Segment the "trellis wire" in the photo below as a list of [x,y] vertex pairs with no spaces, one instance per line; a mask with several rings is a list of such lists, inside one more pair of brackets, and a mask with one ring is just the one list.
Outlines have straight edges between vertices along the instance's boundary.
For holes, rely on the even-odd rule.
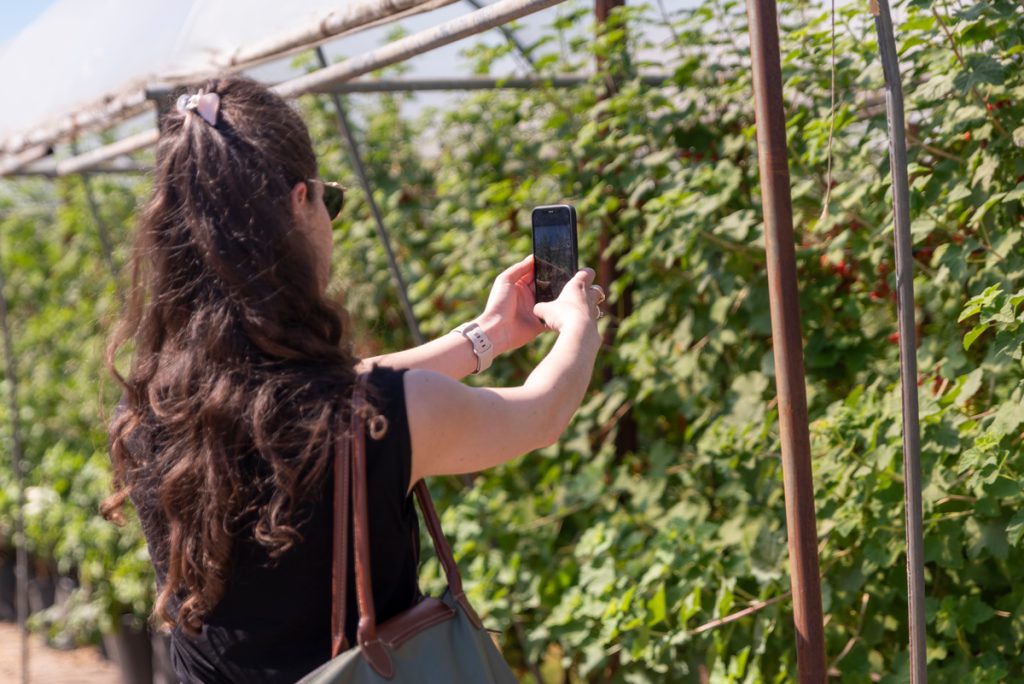
[[916,342],[912,244],[910,229],[908,167],[902,87],[891,15],[887,0],[878,0],[870,4],[878,36],[879,51],[885,80],[890,164],[892,183],[898,321],[902,402],[904,482],[907,555],[909,640],[912,684],[923,684],[927,681],[925,604],[923,557],[922,486],[917,384]]
[[[113,258],[113,249],[110,241],[106,223],[102,217],[94,194],[90,176],[83,173],[80,177],[83,187],[84,195],[97,230],[104,258],[112,277],[117,285],[118,270]],[[77,142],[72,142],[72,149],[77,151]]]

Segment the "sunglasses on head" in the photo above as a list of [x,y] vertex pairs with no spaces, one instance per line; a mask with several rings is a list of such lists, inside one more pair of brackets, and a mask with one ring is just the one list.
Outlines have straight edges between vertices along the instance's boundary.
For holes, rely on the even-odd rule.
[[339,215],[344,205],[344,198],[346,187],[336,182],[317,179],[308,179],[312,182],[321,184],[323,187],[323,201],[330,219],[333,220]]

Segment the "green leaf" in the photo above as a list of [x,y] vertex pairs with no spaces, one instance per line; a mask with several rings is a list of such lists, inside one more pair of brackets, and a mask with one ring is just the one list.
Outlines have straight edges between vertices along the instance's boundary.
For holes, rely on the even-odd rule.
[[1021,542],[1024,541],[1024,509],[1018,511],[1008,522],[1006,528],[1007,539],[1012,546],[1017,547],[1021,546]]
[[1005,76],[1005,69],[999,61],[989,55],[981,54],[971,54],[966,57],[967,72],[957,75],[955,82],[958,87],[965,91],[982,85],[989,84],[997,85],[1003,83]]
[[701,589],[698,585],[686,596],[681,603],[679,611],[679,623],[681,628],[686,628],[690,619],[699,613],[701,609]]
[[1018,126],[1012,133],[1012,139],[1014,144],[1018,147],[1024,148],[1024,126]]
[[975,395],[981,386],[982,380],[984,374],[983,369],[979,368],[964,376],[954,403],[958,406],[962,406]]
[[646,603],[648,612],[647,625],[652,626],[658,624],[666,619],[666,592],[665,583],[659,585],[655,595]]
[[987,324],[979,324],[973,328],[964,336],[963,343],[963,347],[965,351],[969,349],[979,336],[985,332],[990,326]]

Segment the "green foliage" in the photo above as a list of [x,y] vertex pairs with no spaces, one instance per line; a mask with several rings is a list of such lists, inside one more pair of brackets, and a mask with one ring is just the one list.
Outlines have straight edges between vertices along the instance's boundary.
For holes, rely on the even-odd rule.
[[[112,630],[122,611],[147,616],[153,599],[153,573],[138,525],[117,528],[99,516],[98,505],[112,491],[105,424],[119,393],[103,365],[105,342],[115,320],[119,304],[115,283],[102,249],[95,223],[88,211],[80,179],[56,182],[18,181],[0,200],[0,243],[15,356],[20,423],[25,452],[27,549],[62,575],[73,577],[79,585],[68,604],[36,617],[37,625],[47,626],[61,644],[96,640],[99,630]],[[135,180],[91,180],[101,203],[102,217],[117,247],[116,262],[123,263],[137,198],[144,196],[145,185]],[[12,544],[16,493],[8,446],[0,472],[0,543]],[[0,421],[4,444],[12,445],[7,397],[10,382],[5,376]]]
[[[602,70],[583,87],[467,94],[455,107],[410,118],[402,95],[350,101],[373,187],[425,335],[439,335],[478,313],[494,274],[530,250],[529,207],[569,200],[579,209],[581,258],[593,266],[603,257],[616,269],[604,347],[588,398],[560,444],[477,476],[468,490],[453,480],[432,483],[474,602],[504,634],[506,655],[525,675],[533,663],[551,680],[766,682],[794,681],[795,661],[761,214],[745,15],[736,1],[713,1],[666,18],[657,5],[620,10],[595,41],[588,6],[571,3],[546,37],[528,48],[542,75]],[[933,682],[1014,681],[1024,678],[1024,521],[1022,492],[1024,207],[1024,22],[1018,2],[994,0],[972,4],[911,2],[899,8],[899,47],[907,100],[914,252],[924,491],[929,673]],[[782,58],[821,556],[828,660],[840,682],[898,682],[907,679],[902,452],[890,197],[881,72],[871,18],[860,4],[836,10],[835,117],[831,117],[831,27],[828,14],[806,4],[782,3]],[[117,300],[76,180],[50,188],[25,181],[2,210],[2,250],[22,375],[20,394],[38,511],[30,517],[33,551],[81,574],[84,595],[106,615],[130,607],[144,615],[152,582],[137,528],[113,529],[95,516],[107,482],[101,417],[116,397],[96,394],[102,344]],[[367,355],[410,344],[365,196],[354,190],[335,243],[336,285],[345,291],[358,345]],[[328,101],[308,98],[301,103],[320,152],[322,174],[356,186]],[[133,203],[145,187],[108,181],[100,192],[118,245],[126,241]],[[546,338],[494,365],[487,382],[519,383],[551,344]],[[483,75],[510,47],[474,47],[466,53]],[[0,521],[10,520],[10,472],[0,469]],[[672,75],[663,86],[646,85],[637,75],[650,70]],[[424,570],[425,584],[437,589],[441,574],[432,560]],[[647,45],[641,25],[669,37]]]

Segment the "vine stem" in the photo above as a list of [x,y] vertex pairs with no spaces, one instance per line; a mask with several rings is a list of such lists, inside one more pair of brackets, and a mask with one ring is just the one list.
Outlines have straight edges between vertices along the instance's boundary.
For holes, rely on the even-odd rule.
[[705,632],[710,631],[753,614],[765,608],[785,600],[792,596],[791,590],[772,598],[757,602],[741,610],[726,616],[722,617],[699,626],[690,632],[691,635],[695,635]]
[[831,0],[831,55],[830,120],[827,144],[827,156],[826,189],[821,216],[821,220],[828,218],[833,180],[832,170],[833,162],[833,148],[836,108],[836,43],[835,0]]

